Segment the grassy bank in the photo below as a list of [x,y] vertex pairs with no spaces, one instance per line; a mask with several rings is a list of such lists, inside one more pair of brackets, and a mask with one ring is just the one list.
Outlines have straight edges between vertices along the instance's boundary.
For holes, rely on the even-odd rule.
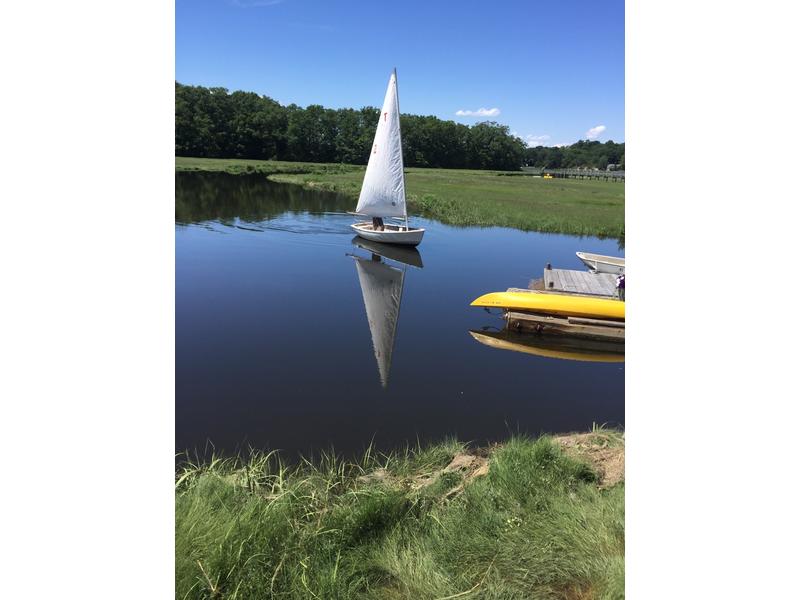
[[[500,226],[529,230],[620,238],[624,236],[624,183],[584,180],[558,179],[547,180],[511,172],[408,168],[406,172],[407,193],[410,209],[414,212],[455,225]],[[176,170],[181,171],[215,171],[231,173],[262,173],[276,181],[295,183],[311,188],[331,190],[353,197],[355,205],[362,183],[364,167],[354,165],[303,163],[230,159],[208,159],[176,157]]]
[[271,455],[256,455],[244,462],[214,461],[205,466],[185,468],[176,481],[176,598],[193,598],[622,598],[624,587],[624,439],[618,432],[601,432],[535,440],[515,438],[496,448],[471,453],[454,441],[389,456],[367,456],[357,465],[329,458],[287,469]]

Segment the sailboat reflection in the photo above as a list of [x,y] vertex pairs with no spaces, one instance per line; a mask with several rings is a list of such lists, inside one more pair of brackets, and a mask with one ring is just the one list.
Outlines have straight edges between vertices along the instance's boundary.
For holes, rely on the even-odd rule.
[[[371,252],[371,258],[365,258],[354,254],[350,255],[355,261],[364,302],[382,387],[387,389],[401,301],[407,265],[423,268],[421,256],[416,248],[402,248],[365,240],[356,236],[351,242],[356,246]],[[384,262],[383,257],[403,264],[402,269]]]
[[421,255],[416,247],[386,244],[368,240],[355,236],[351,241],[353,245],[383,257],[415,267],[419,268],[423,268],[423,264]]
[[477,341],[485,345],[495,348],[545,357],[588,362],[624,362],[624,344],[613,342],[585,340],[568,338],[560,339],[547,338],[539,335],[518,333],[506,330],[498,331],[489,331],[469,330],[470,335]]

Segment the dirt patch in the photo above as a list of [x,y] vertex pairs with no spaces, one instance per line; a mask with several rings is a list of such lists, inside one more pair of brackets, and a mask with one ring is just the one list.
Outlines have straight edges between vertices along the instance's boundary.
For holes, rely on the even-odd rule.
[[625,461],[624,456],[624,434],[618,434],[612,435],[601,433],[583,433],[558,436],[553,438],[568,455],[588,461],[598,474],[600,488],[609,488],[624,480]]
[[[599,431],[601,432],[567,434],[552,437],[568,455],[578,459],[587,461],[598,474],[598,483],[601,488],[609,488],[624,480],[624,434]],[[449,499],[461,493],[465,486],[477,478],[487,475],[489,471],[491,454],[499,445],[483,448],[477,448],[472,451],[456,454],[449,464],[443,468],[409,477],[395,477],[382,468],[357,478],[359,482],[367,484],[378,483],[414,490],[426,488],[436,482],[442,474],[457,472],[461,477],[460,483],[444,494],[444,499]]]
[[470,454],[460,453],[455,456],[451,462],[443,470],[443,472],[459,472],[466,481],[488,474],[489,465],[489,461],[488,457]]
[[443,496],[448,499],[463,491],[464,486],[476,478],[488,474],[489,468],[489,457],[466,453],[458,453],[446,467],[431,472],[420,474],[410,478],[397,478],[381,468],[357,478],[360,483],[369,484],[379,483],[403,487],[414,490],[418,490],[429,486],[438,480],[439,476],[445,473],[458,472],[462,481]]
[[460,453],[455,456],[451,462],[443,469],[442,473],[457,472],[462,476],[461,482],[446,493],[444,497],[448,499],[455,497],[463,491],[465,486],[477,477],[485,476],[489,471],[489,460],[487,457],[470,454]]

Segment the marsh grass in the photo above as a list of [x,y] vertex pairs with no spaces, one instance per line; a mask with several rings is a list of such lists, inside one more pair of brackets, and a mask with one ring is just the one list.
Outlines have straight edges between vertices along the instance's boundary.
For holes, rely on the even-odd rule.
[[[407,198],[412,212],[450,224],[464,226],[498,226],[545,232],[600,236],[624,239],[624,183],[588,180],[558,179],[547,180],[534,177],[506,177],[510,173],[495,171],[407,168],[406,173]],[[356,165],[303,163],[230,159],[208,159],[176,157],[176,171],[218,171],[236,174],[247,173],[261,173],[276,181],[302,185],[310,189],[333,191],[357,200],[363,179],[364,167]]]
[[[186,464],[176,476],[176,598],[618,598],[624,595],[624,483],[602,491],[596,484],[596,475],[587,463],[568,457],[552,439],[515,437],[491,452],[488,475],[464,481],[460,472],[442,470],[464,447],[453,440],[426,447],[412,447],[389,455],[367,451],[360,462],[347,462],[329,454],[288,467],[274,454],[253,453],[247,460],[216,458],[205,464]],[[462,482],[458,495],[450,493]],[[425,486],[412,484],[426,478]]]

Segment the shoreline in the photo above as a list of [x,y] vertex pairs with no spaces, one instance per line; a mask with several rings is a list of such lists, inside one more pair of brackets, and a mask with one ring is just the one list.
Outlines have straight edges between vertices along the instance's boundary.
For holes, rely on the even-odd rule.
[[329,455],[291,467],[284,466],[274,453],[254,453],[248,460],[214,459],[205,464],[187,466],[176,478],[176,593],[181,598],[286,597],[357,597],[371,598],[446,597],[479,593],[494,597],[621,597],[624,593],[624,432],[599,428],[589,432],[527,438],[518,435],[488,448],[472,448],[453,440],[386,454],[367,452],[359,462],[346,462]]
[[[531,177],[505,177],[510,172],[449,169],[406,168],[407,197],[409,208],[424,217],[433,218],[447,224],[459,226],[494,226],[546,233],[556,233],[624,240],[624,183],[567,179],[548,180]],[[272,181],[300,185],[307,189],[331,191],[356,200],[359,194],[365,166],[359,165],[252,160],[248,159],[214,159],[175,157],[175,172],[216,172],[232,174],[262,174]]]

